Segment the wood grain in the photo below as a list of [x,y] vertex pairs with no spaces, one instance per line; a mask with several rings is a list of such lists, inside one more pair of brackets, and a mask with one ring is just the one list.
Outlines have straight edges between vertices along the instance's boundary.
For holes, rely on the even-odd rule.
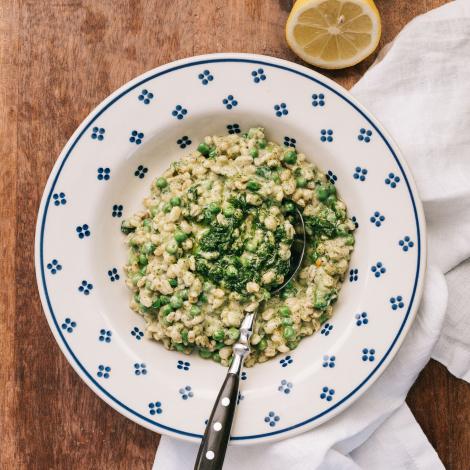
[[[64,359],[47,326],[36,289],[33,262],[34,225],[41,194],[55,159],[70,135],[90,110],[115,89],[142,72],[175,59],[210,52],[234,51],[262,53],[297,61],[284,42],[283,29],[292,2],[285,0],[200,0],[88,0],[0,0],[0,273],[5,287],[0,292],[0,374],[1,436],[0,469],[86,469],[101,468],[150,469],[159,437],[116,413],[88,389]],[[470,393],[468,384],[451,377],[441,365],[431,362],[423,372],[411,392],[407,401],[448,469],[467,470],[470,452]],[[393,39],[403,26],[415,16],[446,2],[442,0],[377,0],[383,19],[383,44]],[[331,78],[349,88],[359,79],[373,61],[373,57],[349,70],[327,73]]]

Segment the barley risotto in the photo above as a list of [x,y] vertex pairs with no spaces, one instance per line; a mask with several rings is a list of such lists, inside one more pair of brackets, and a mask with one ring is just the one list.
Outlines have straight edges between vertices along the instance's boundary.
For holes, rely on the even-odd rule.
[[[345,204],[337,195],[335,187],[321,171],[293,148],[281,146],[266,139],[263,128],[252,128],[245,135],[207,136],[198,148],[176,162],[160,177],[153,182],[150,195],[144,199],[144,209],[123,222],[121,229],[127,236],[129,259],[126,266],[127,284],[134,293],[130,306],[133,310],[143,316],[146,322],[146,336],[163,343],[166,348],[189,354],[196,349],[200,356],[228,365],[231,359],[231,346],[238,338],[240,325],[245,313],[260,308],[251,341],[252,352],[245,362],[248,367],[295,348],[302,338],[314,334],[331,315],[354,247],[353,222],[348,218]],[[307,234],[307,252],[301,269],[295,278],[278,295],[270,295],[283,281],[289,270],[290,250],[295,233],[292,214],[296,207],[303,213]]]

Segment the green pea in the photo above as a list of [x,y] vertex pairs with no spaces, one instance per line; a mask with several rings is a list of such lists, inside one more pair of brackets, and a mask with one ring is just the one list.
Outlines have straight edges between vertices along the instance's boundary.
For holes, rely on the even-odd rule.
[[161,303],[160,298],[155,298],[157,299],[153,300],[152,304],[152,308],[157,309],[161,306]]
[[207,144],[203,143],[200,143],[197,148],[197,149],[202,155],[207,156],[208,156],[210,150]]
[[133,285],[137,285],[137,284],[143,276],[141,275],[143,274],[137,273],[132,276],[132,281]]
[[289,150],[291,151],[288,151],[284,154],[283,161],[288,164],[295,164],[297,161],[297,155],[295,151]]
[[199,315],[201,312],[201,310],[199,306],[193,305],[190,309],[190,315],[194,317]]
[[264,338],[262,338],[260,342],[257,344],[257,348],[261,351],[264,351],[267,347],[268,344],[266,339]]
[[212,352],[206,349],[199,349],[198,352],[201,358],[207,359],[211,357],[212,356]]
[[228,330],[228,335],[231,340],[236,340],[238,339],[240,335],[240,331],[236,328],[233,327]]
[[296,185],[299,189],[300,188],[306,187],[308,182],[307,182],[306,178],[302,177],[297,177],[296,180]]
[[184,343],[187,343],[188,341],[188,330],[185,329],[181,331],[181,335]]
[[175,277],[175,279],[169,279],[169,281],[168,281],[171,287],[173,288],[177,287],[178,283],[178,281]]
[[217,341],[223,341],[225,335],[223,330],[218,330],[213,334],[213,338]]
[[140,263],[143,267],[144,266],[148,264],[148,260],[146,255],[145,254],[141,254],[140,256],[139,254],[139,265]]
[[289,339],[294,337],[295,335],[295,331],[293,327],[291,326],[285,326],[283,330],[283,336],[285,339]]
[[175,254],[177,251],[178,247],[176,241],[171,240],[171,241],[168,242],[166,246],[166,251],[170,254]]
[[337,194],[336,188],[334,184],[329,184],[328,188],[330,196],[331,195],[336,195],[336,192]]
[[214,148],[211,148],[208,155],[209,158],[213,158],[217,157],[218,153],[217,154],[217,150],[214,146]]
[[175,345],[175,349],[180,352],[183,352],[184,350],[184,345],[180,343],[175,343],[177,344],[173,344]]
[[152,223],[151,219],[146,219],[143,221],[143,225],[144,229],[146,229],[147,232],[150,231]]
[[170,304],[172,308],[176,309],[180,308],[183,304],[183,300],[179,296],[175,295],[170,298]]
[[199,301],[202,303],[207,303],[208,301],[207,295],[203,293],[199,296]]
[[156,186],[161,189],[165,188],[168,184],[167,180],[165,178],[161,177],[159,177],[156,181]]
[[143,266],[142,266],[139,271],[142,276],[146,275],[147,269],[147,265]]
[[251,180],[247,182],[246,187],[249,190],[254,192],[259,190],[261,186],[257,181]]
[[327,314],[326,312],[322,314],[319,319],[319,322],[322,324],[328,320],[330,318],[328,312]]
[[153,207],[150,209],[150,213],[152,217],[155,217],[156,216],[158,212],[158,208],[157,207]]
[[219,353],[218,352],[214,352],[212,356],[212,359],[216,362],[220,363],[221,362],[221,358]]
[[259,152],[257,148],[255,147],[254,147],[250,149],[249,153],[251,157],[256,158],[259,156]]
[[161,311],[162,315],[165,316],[169,315],[173,310],[174,309],[170,306],[172,305],[166,305],[162,307],[160,311]]
[[135,293],[133,297],[135,302],[138,303],[140,303],[140,298],[139,293]]
[[177,230],[174,235],[174,238],[176,242],[181,243],[185,241],[188,237],[188,233],[187,235],[185,232],[178,230]]
[[238,275],[238,271],[236,267],[231,265],[229,265],[226,269],[226,273],[228,277],[235,277]]
[[175,196],[170,199],[170,203],[173,207],[182,205],[181,204],[181,198],[177,196]]
[[290,350],[294,350],[298,346],[299,342],[297,341],[290,341],[287,343],[287,347],[288,346]]
[[160,305],[165,305],[169,304],[170,300],[168,296],[163,295],[159,297]]
[[214,214],[218,214],[221,210],[217,203],[212,202],[208,205],[207,209],[208,209],[210,213]]
[[281,306],[278,311],[280,315],[280,316],[285,318],[290,317],[291,313],[291,310],[286,306]]
[[329,195],[329,191],[328,188],[321,186],[319,186],[316,191],[317,197],[319,201],[323,202],[327,199]]
[[267,143],[266,139],[260,139],[258,142],[258,144],[259,148],[264,149],[266,148]]
[[293,320],[290,318],[283,318],[281,323],[283,324],[281,325],[287,326],[291,326],[293,324]]
[[188,289],[182,289],[179,293],[180,297],[184,300],[187,300],[189,295]]
[[145,254],[149,254],[153,253],[156,248],[156,246],[152,243],[148,242],[144,244],[141,251]]
[[223,213],[226,217],[230,217],[234,215],[235,211],[235,209],[232,205],[228,205],[223,209]]
[[326,202],[327,205],[330,206],[330,207],[335,205],[337,201],[337,197],[334,195],[332,195],[330,194],[327,199]]
[[169,203],[165,203],[163,207],[163,211],[166,213],[169,213],[171,211],[172,207],[171,203],[167,202]]

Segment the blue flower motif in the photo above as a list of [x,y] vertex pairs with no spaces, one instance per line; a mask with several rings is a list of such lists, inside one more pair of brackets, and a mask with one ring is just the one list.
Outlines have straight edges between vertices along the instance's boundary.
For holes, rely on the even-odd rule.
[[371,271],[373,272],[376,278],[380,278],[379,277],[386,272],[386,269],[382,262],[378,261],[375,265],[371,267]]
[[354,268],[349,271],[349,280],[350,282],[354,282],[358,281],[358,269],[356,268]]
[[240,401],[244,400],[245,397],[239,390],[237,400],[237,405],[239,405]]
[[373,349],[363,348],[361,357],[363,361],[368,361],[373,362],[375,359],[375,349]]
[[284,139],[284,145],[285,147],[289,147],[296,148],[296,142],[297,142],[295,138],[290,138],[292,137],[285,136]]
[[186,361],[178,360],[177,363],[177,369],[187,371],[190,369],[190,362]]
[[108,379],[110,377],[111,367],[100,364],[98,367],[97,376],[100,378]]
[[280,117],[287,115],[288,113],[288,109],[286,103],[282,102],[282,103],[274,105],[275,116]]
[[328,323],[323,324],[322,328],[320,333],[325,336],[328,336],[332,330],[334,326],[331,324],[327,322]]
[[58,271],[62,270],[62,267],[56,259],[54,259],[49,263],[47,264],[47,268],[51,273],[51,274],[55,275]]
[[193,397],[194,395],[191,386],[187,385],[183,388],[179,389],[179,391],[180,395],[183,400],[186,400]]
[[358,140],[362,142],[369,143],[371,139],[372,133],[372,131],[370,130],[366,130],[365,128],[361,128],[359,132],[358,139]]
[[118,204],[114,204],[112,207],[112,217],[121,217],[123,212],[123,205]]
[[213,75],[211,74],[209,70],[206,69],[201,73],[198,74],[198,79],[201,81],[202,85],[206,85],[214,79]]
[[253,78],[254,83],[258,83],[261,81],[263,81],[267,79],[266,75],[264,71],[264,69],[260,68],[252,71],[251,74]]
[[134,144],[139,145],[141,144],[144,137],[144,133],[136,130],[132,130],[130,135],[129,140],[131,143],[136,143]]
[[404,308],[403,296],[399,295],[398,296],[390,298],[390,302],[392,310],[397,310],[399,307],[400,309]]
[[335,184],[338,179],[336,175],[330,170],[329,169],[326,175],[325,175],[327,179],[331,184]]
[[106,167],[107,168],[99,167],[97,170],[97,178],[100,182],[101,181],[105,180],[106,181],[110,179],[110,175],[111,171],[110,168]]
[[385,220],[385,216],[383,216],[380,212],[376,211],[375,211],[373,215],[370,218],[370,222],[374,224],[376,227],[380,227]]
[[334,356],[324,355],[323,357],[323,361],[322,365],[325,369],[327,367],[331,368],[333,368],[335,367],[335,363],[336,357]]
[[150,415],[161,414],[163,411],[162,407],[162,403],[159,401],[155,402],[152,402],[148,404],[149,411]]
[[327,401],[332,401],[334,397],[333,397],[335,393],[335,390],[330,388],[326,386],[324,386],[320,395],[320,398]]
[[354,215],[351,219],[352,223],[353,222],[356,229],[359,228],[359,224],[357,219]]
[[264,420],[270,427],[274,427],[276,424],[280,419],[280,418],[274,411],[270,411],[266,417],[265,416]]
[[84,224],[81,226],[77,226],[76,229],[77,234],[80,239],[82,239],[85,237],[89,237],[91,234],[88,224]]
[[241,380],[247,380],[247,376],[248,377],[246,372],[244,371],[242,371],[241,376]]
[[67,201],[66,198],[65,193],[61,192],[59,193],[54,193],[52,197],[53,199],[54,206],[65,205]]
[[366,176],[368,172],[368,170],[359,166],[357,166],[353,175],[353,178],[358,180],[360,181],[364,181],[366,180]]
[[319,106],[322,107],[325,105],[325,97],[323,93],[318,93],[320,94],[312,94],[312,106],[315,107]]
[[148,172],[148,168],[144,167],[143,165],[139,165],[137,169],[135,170],[134,175],[139,178],[142,179],[144,178],[146,173]]
[[119,276],[117,268],[113,267],[115,268],[110,269],[107,273],[111,282],[112,282],[116,281],[120,279],[120,274]]
[[356,323],[357,326],[367,325],[369,321],[368,319],[368,315],[366,312],[362,312],[355,315]]
[[283,358],[279,361],[282,367],[286,367],[291,364],[293,363],[293,358],[289,355],[284,358]]
[[279,385],[278,389],[281,393],[288,394],[292,391],[293,385],[292,383],[287,381],[288,380],[282,379],[281,382],[280,387]]
[[93,288],[93,285],[87,281],[85,280],[83,280],[81,284],[78,288],[78,291],[88,296]]
[[331,129],[322,129],[320,132],[320,138],[321,142],[331,142],[335,139],[333,137],[334,131]]
[[233,95],[228,95],[227,97],[222,100],[224,101],[222,101],[226,108],[227,109],[229,110],[238,105],[238,101],[235,99]]
[[77,325],[77,323],[69,318],[66,318],[62,324],[61,323],[61,328],[67,332],[70,333],[72,333],[74,329]]
[[100,141],[104,140],[105,129],[100,127],[96,127],[96,126],[92,128],[91,138],[94,140],[96,140]]
[[415,245],[414,244],[414,243],[409,236],[405,236],[403,239],[398,242],[399,246],[401,247],[404,252],[406,252]]
[[112,338],[112,332],[109,330],[104,329],[100,329],[98,340],[101,342],[110,343]]
[[138,96],[138,100],[143,102],[147,106],[154,97],[154,94],[146,89],[143,89]]
[[229,124],[226,126],[229,134],[238,134],[241,132],[240,127],[238,123],[233,123],[235,124]]
[[171,113],[176,119],[181,120],[187,115],[188,111],[180,105],[178,105],[180,104],[176,105],[174,110]]
[[134,371],[135,375],[139,376],[140,375],[146,375],[147,373],[147,369],[145,364],[143,363],[135,363],[134,366]]
[[135,339],[140,341],[144,335],[143,331],[141,331],[137,326],[133,328],[130,333],[131,333],[132,336],[136,338]]
[[390,186],[391,188],[395,188],[400,181],[400,177],[391,172],[385,180],[385,184]]
[[192,143],[192,142],[187,135],[183,136],[175,142],[179,145],[180,148],[183,149],[191,145]]

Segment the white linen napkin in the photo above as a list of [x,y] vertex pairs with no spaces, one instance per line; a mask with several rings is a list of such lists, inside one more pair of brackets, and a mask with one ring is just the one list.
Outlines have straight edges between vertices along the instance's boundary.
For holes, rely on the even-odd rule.
[[[455,375],[470,382],[470,315],[466,315],[470,297],[470,236],[470,60],[470,1],[457,0],[413,20],[380,54],[377,61],[351,92],[381,121],[394,137],[408,161],[422,197],[428,226],[429,258],[423,300],[416,319],[399,352],[379,380],[359,399],[341,414],[315,429],[290,439],[271,444],[245,447],[229,447],[224,466],[225,470],[303,470],[414,469],[432,470],[444,467],[405,403],[407,392],[431,356],[443,363]],[[193,468],[198,446],[162,436],[153,470],[180,470]]]

